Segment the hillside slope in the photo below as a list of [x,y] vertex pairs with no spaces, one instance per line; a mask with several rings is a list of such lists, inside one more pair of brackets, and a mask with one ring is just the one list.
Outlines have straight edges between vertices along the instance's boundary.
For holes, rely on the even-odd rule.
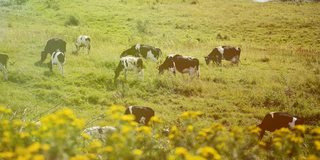
[[[11,62],[17,62],[9,67],[9,81],[0,83],[0,103],[21,113],[27,109],[25,113],[29,119],[37,120],[40,116],[64,106],[74,109],[79,116],[90,121],[112,104],[149,106],[155,109],[157,115],[161,117],[169,123],[175,123],[176,115],[188,110],[197,110],[205,112],[199,125],[209,124],[214,121],[229,125],[255,125],[268,111],[285,111],[305,117],[310,123],[319,125],[320,113],[320,63],[319,59],[320,39],[320,3],[303,3],[298,5],[290,3],[255,3],[249,0],[201,0],[197,1],[185,0],[121,0],[117,1],[109,0],[102,1],[98,0],[85,1],[81,0],[30,0],[20,5],[3,3],[0,7],[0,52],[8,54]],[[116,86],[113,82],[114,71],[122,51],[136,43],[150,44],[161,48],[164,54],[177,53],[199,57],[201,64],[201,78],[192,80],[185,76],[178,75],[174,78],[171,74],[158,75],[157,64],[147,61],[144,81],[139,81],[134,74],[130,74],[127,82],[121,77],[122,82]],[[49,74],[48,68],[34,66],[47,40],[52,37],[59,37],[67,40],[67,62],[65,68],[66,76],[61,77],[55,67],[53,75]],[[226,62],[220,67],[212,65],[205,65],[204,58],[216,45],[234,45],[242,47],[241,62],[240,66],[233,66]],[[82,33],[92,36],[92,50],[90,56],[83,53],[77,56],[70,54],[75,48],[73,44],[76,37]],[[80,21],[78,26],[68,25],[71,16]]]

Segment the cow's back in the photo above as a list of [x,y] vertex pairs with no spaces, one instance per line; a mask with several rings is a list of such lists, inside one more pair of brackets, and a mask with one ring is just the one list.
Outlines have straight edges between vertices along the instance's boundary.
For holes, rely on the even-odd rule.
[[51,38],[53,39],[48,40],[44,51],[47,53],[51,53],[51,55],[54,51],[59,50],[65,53],[66,51],[66,42],[64,40],[57,38]]
[[230,60],[236,56],[240,57],[240,52],[241,52],[240,48],[236,47],[232,47],[226,46],[224,47],[224,51],[223,55],[224,59],[229,60]]

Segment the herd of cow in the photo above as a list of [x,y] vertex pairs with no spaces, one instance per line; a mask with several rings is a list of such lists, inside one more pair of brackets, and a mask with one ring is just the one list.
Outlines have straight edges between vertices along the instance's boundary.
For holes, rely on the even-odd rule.
[[[158,61],[162,54],[161,49],[152,46],[141,44],[137,44],[122,52],[119,63],[115,71],[115,75],[114,80],[116,81],[123,70],[126,78],[127,72],[133,70],[137,72],[143,77],[143,59],[148,59],[154,61]],[[185,56],[177,54],[170,54],[158,68],[160,74],[167,70],[175,74],[177,71],[181,73],[188,73],[191,77],[195,76],[200,77],[200,68],[198,59],[190,56]],[[258,126],[261,130],[260,137],[261,139],[266,131],[272,131],[285,127],[292,129],[295,125],[304,124],[303,119],[296,116],[293,116],[287,113],[279,112],[272,112],[267,114]],[[51,72],[53,65],[58,65],[61,73],[63,76],[63,66],[65,62],[66,43],[64,40],[57,38],[53,38],[48,40],[44,49],[41,53],[41,59],[34,65],[40,65],[44,63],[48,54],[52,55],[48,66]],[[239,47],[223,46],[218,46],[213,49],[209,55],[204,57],[207,65],[212,61],[217,64],[221,64],[222,59],[230,61],[234,64],[238,64],[240,61],[240,54],[241,50]],[[150,107],[129,106],[125,112],[125,114],[133,114],[135,117],[135,121],[142,124],[147,125],[151,117],[155,115],[155,113]],[[77,54],[81,48],[87,49],[87,53],[90,54],[91,44],[91,37],[84,35],[80,35],[75,42],[76,50],[71,53]],[[5,54],[0,54],[0,69],[3,73],[4,79],[7,80],[8,78],[7,64],[9,57]],[[97,126],[95,127],[87,128],[85,131],[89,133],[97,133],[99,134],[107,132],[106,130],[114,130],[114,128],[106,126],[102,127]]]

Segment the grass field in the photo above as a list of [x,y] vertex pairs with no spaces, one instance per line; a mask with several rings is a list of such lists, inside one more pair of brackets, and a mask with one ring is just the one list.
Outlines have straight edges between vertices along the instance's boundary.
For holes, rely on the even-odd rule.
[[[13,65],[9,65],[9,81],[0,81],[0,103],[14,110],[30,119],[35,120],[62,107],[72,108],[80,117],[90,121],[107,109],[111,104],[128,105],[142,105],[154,108],[156,114],[170,124],[176,124],[177,116],[185,111],[201,111],[205,113],[199,122],[199,126],[218,122],[225,125],[248,126],[257,124],[268,111],[284,111],[307,118],[310,125],[319,125],[320,113],[320,62],[319,58],[320,40],[320,3],[255,3],[249,0],[201,0],[197,1],[183,0],[104,0],[71,0],[67,1],[55,0],[30,0],[20,5],[15,4],[16,1],[1,0],[0,5],[0,52],[8,54],[11,62],[17,62]],[[192,80],[186,75],[173,76],[169,74],[158,75],[157,64],[146,60],[145,78],[141,82],[134,74],[130,74],[127,82],[114,85],[113,80],[114,72],[121,52],[136,43],[148,44],[161,48],[164,54],[175,53],[197,57],[201,63],[201,78]],[[65,67],[65,77],[61,76],[56,68],[53,75],[48,74],[49,68],[34,66],[34,63],[40,59],[40,54],[47,40],[52,37],[58,37],[67,40],[67,59]],[[227,62],[223,62],[223,66],[205,65],[204,58],[217,45],[233,45],[242,47],[240,66],[233,66]],[[91,35],[92,39],[92,50],[88,56],[83,52],[77,56],[70,54],[74,48],[74,39],[81,34]],[[66,25],[72,15],[79,21],[79,26]]]

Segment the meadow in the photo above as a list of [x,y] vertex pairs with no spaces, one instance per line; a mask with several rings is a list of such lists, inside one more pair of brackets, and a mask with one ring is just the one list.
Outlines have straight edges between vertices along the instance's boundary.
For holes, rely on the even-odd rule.
[[[112,105],[139,105],[151,107],[164,122],[164,127],[180,124],[179,115],[186,111],[200,111],[204,113],[194,124],[201,127],[217,123],[226,127],[237,126],[246,127],[258,124],[267,112],[274,111],[283,111],[304,117],[310,126],[319,126],[320,112],[320,62],[319,58],[320,40],[320,3],[299,3],[285,2],[255,3],[249,0],[119,0],[115,1],[85,0],[0,0],[0,52],[8,54],[11,62],[16,62],[9,65],[9,81],[0,81],[0,104],[14,111],[16,117],[30,121],[35,121],[64,107],[72,109],[78,117],[85,120],[88,126],[108,123],[103,119],[105,111]],[[186,75],[158,74],[157,63],[145,60],[145,76],[143,81],[139,80],[135,74],[129,74],[127,82],[122,75],[117,86],[113,81],[114,71],[118,63],[121,52],[137,43],[149,44],[161,48],[164,55],[162,61],[170,52],[193,56],[200,59],[201,79],[191,79]],[[51,75],[48,68],[33,65],[38,60],[47,40],[53,37],[58,37],[67,41],[67,53],[64,78],[59,73],[56,67]],[[206,65],[203,57],[209,54],[212,49],[219,45],[230,45],[242,47],[241,62],[237,67],[225,61],[222,66]],[[70,53],[75,49],[74,40],[81,34],[92,36],[92,49],[89,55],[82,51],[78,56]]]

